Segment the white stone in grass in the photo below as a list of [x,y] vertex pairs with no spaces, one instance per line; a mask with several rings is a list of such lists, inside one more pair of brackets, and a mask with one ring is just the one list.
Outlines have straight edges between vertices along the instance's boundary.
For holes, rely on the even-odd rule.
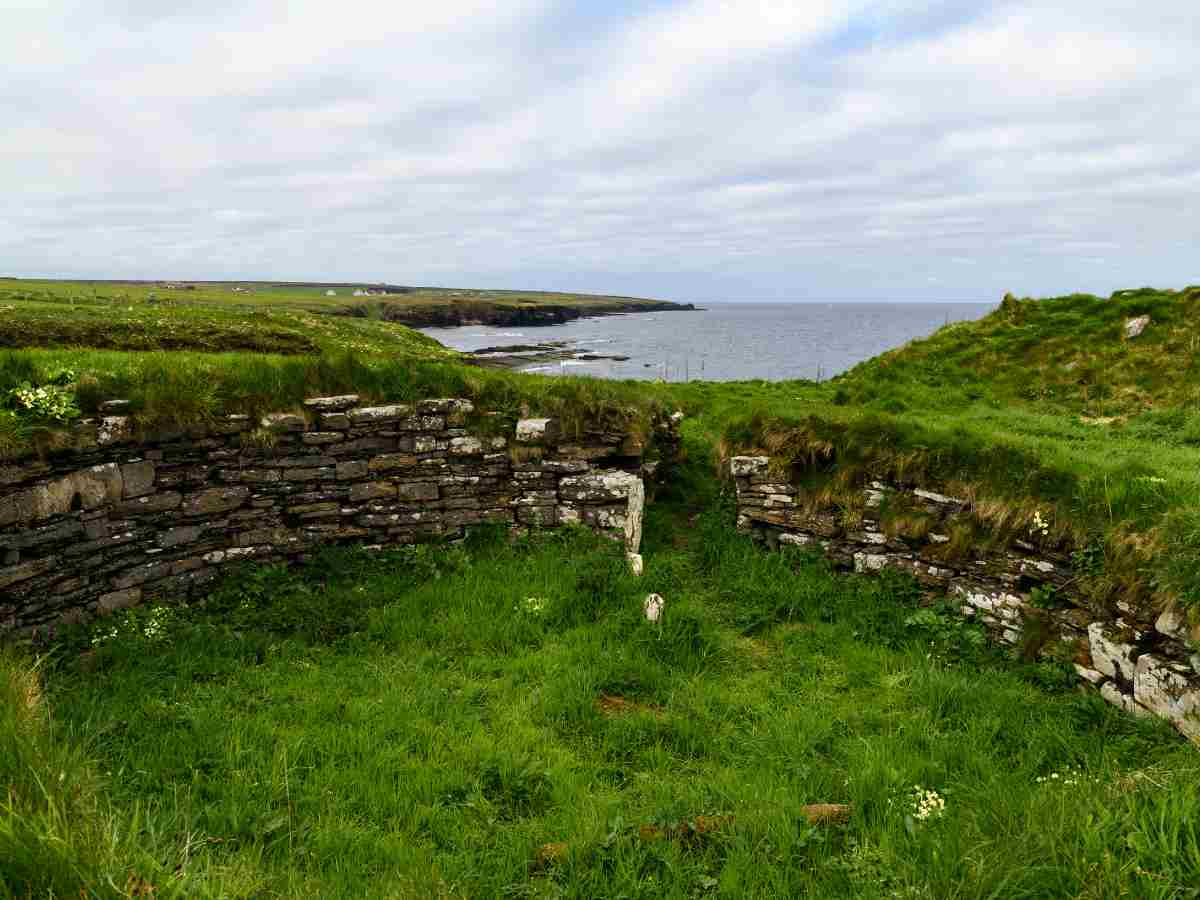
[[654,593],[650,593],[646,598],[643,605],[645,618],[650,622],[656,623],[660,620],[665,604],[664,598],[660,594]]
[[644,569],[643,557],[637,553],[627,553],[627,559],[631,571],[634,576],[641,576]]
[[1151,317],[1148,315],[1143,315],[1126,321],[1124,328],[1126,339],[1132,339],[1140,336],[1151,322]]

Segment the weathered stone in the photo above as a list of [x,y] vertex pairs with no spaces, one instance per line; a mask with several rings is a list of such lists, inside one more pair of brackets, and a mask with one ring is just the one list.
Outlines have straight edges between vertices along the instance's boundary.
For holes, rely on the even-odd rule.
[[1152,321],[1150,315],[1142,315],[1126,321],[1124,327],[1124,334],[1127,339],[1133,339],[1140,336]]
[[304,482],[320,480],[334,480],[336,477],[336,469],[332,466],[320,468],[296,468],[285,470],[285,480],[293,482]]
[[1189,630],[1186,618],[1180,611],[1173,607],[1162,612],[1155,622],[1155,630],[1164,635],[1180,640],[1187,640]]
[[102,447],[131,441],[134,436],[131,422],[128,417],[120,416],[106,416],[101,419],[96,437],[97,444]]
[[413,416],[397,422],[395,426],[399,431],[439,432],[445,429],[446,425],[445,418],[441,416]]
[[439,496],[439,490],[436,484],[424,482],[418,483],[402,483],[398,485],[398,495],[401,500],[420,501],[437,500]]
[[769,464],[769,458],[764,456],[735,456],[730,459],[730,473],[734,478],[745,477],[766,471]]
[[467,456],[482,455],[484,447],[481,441],[474,437],[457,437],[450,440],[448,449],[451,456]]
[[322,428],[330,430],[348,430],[351,426],[351,421],[349,415],[342,413],[334,413],[320,415],[320,423]]
[[27,580],[52,569],[58,561],[53,557],[47,557],[42,559],[33,560],[5,567],[0,569],[0,588],[6,588],[17,583]]
[[[334,466],[337,461],[333,457],[313,454],[306,456],[280,457],[270,460],[270,465],[286,469],[293,468]],[[285,477],[290,477],[290,473],[284,472]]]
[[1134,675],[1136,648],[1115,639],[1108,634],[1105,624],[1101,622],[1092,622],[1088,629],[1089,644],[1093,667],[1107,676],[1125,682],[1131,682]]
[[557,449],[562,456],[581,460],[591,461],[617,455],[619,451],[618,447],[607,445],[573,445],[559,445]]
[[389,482],[365,482],[351,485],[349,497],[351,502],[360,502],[378,499],[389,499],[397,497],[397,490],[396,485]]
[[307,423],[303,416],[295,413],[272,413],[262,417],[260,424],[262,428],[275,432],[299,432],[305,430]]
[[624,537],[625,543],[625,549],[628,554],[635,555],[639,553],[642,536],[642,526],[645,497],[644,483],[640,477],[634,476],[629,484]]
[[463,399],[431,399],[416,402],[416,410],[419,415],[441,415],[449,417],[455,417],[457,421],[462,421],[462,418],[474,412],[475,408],[471,401]]
[[518,443],[543,443],[553,441],[558,434],[558,425],[556,420],[548,418],[528,418],[517,421],[515,433],[515,438]]
[[159,546],[166,549],[181,545],[192,543],[200,539],[206,530],[206,526],[199,525],[173,527],[160,534],[157,541]]
[[183,515],[211,515],[229,511],[242,506],[250,496],[249,488],[242,486],[233,486],[207,489],[185,497],[182,506]]
[[244,469],[223,469],[219,471],[220,480],[231,483],[249,483],[258,484],[279,482],[282,477],[281,472],[276,469],[242,468]]
[[368,463],[368,467],[371,472],[387,471],[415,467],[419,462],[416,457],[409,454],[382,454],[372,458]]
[[335,466],[335,472],[336,480],[341,481],[351,480],[366,477],[369,471],[368,463],[363,460],[349,460],[337,462]]
[[102,413],[107,413],[111,414],[128,412],[131,406],[131,402],[126,399],[113,399],[101,403],[98,410]]
[[644,567],[643,557],[637,553],[627,553],[626,557],[632,574],[636,577],[640,577],[643,573]]
[[343,442],[346,438],[344,433],[336,431],[326,431],[324,432],[310,432],[306,433],[301,436],[302,443],[311,446],[321,446]]
[[120,468],[123,486],[123,497],[127,499],[139,497],[152,492],[155,476],[155,465],[152,461],[147,460],[123,464]]
[[[362,407],[350,409],[348,413],[350,422],[355,425],[374,425],[395,422],[410,416],[412,411],[411,406],[400,404],[375,407]],[[323,418],[323,423],[330,427],[335,427]]]
[[641,480],[638,476],[620,471],[610,471],[578,476],[567,476],[560,479],[559,492],[562,499],[601,502],[628,498],[631,491],[635,490],[634,484],[641,486]]
[[175,491],[161,491],[156,493],[131,500],[118,504],[113,508],[118,515],[130,515],[134,516],[161,513],[180,507],[182,503],[182,495]]
[[356,406],[359,401],[359,395],[350,394],[335,396],[308,398],[302,403],[306,408],[320,413],[342,412]]

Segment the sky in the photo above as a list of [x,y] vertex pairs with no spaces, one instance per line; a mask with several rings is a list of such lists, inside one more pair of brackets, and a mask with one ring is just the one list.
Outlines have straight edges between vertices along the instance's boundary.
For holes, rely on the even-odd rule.
[[980,299],[1200,283],[1200,22],[1193,0],[1058,0],[1054,3],[728,0],[556,2],[552,0],[367,0],[252,2],[233,0],[0,0],[0,110],[0,275],[52,277],[321,280],[614,293],[688,301]]

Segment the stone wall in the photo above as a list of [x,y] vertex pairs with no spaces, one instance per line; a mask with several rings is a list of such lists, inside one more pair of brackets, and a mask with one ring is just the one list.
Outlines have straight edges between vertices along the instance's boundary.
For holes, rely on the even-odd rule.
[[[969,502],[934,492],[874,482],[863,491],[861,515],[847,517],[842,510],[824,506],[789,478],[772,473],[768,457],[738,456],[729,462],[736,489],[738,528],[768,543],[817,547],[839,566],[861,572],[895,569],[910,573],[923,585],[961,599],[961,613],[982,622],[996,640],[1019,647],[1028,655],[1056,655],[1070,659],[1080,679],[1095,686],[1107,700],[1135,714],[1155,714],[1167,719],[1192,740],[1200,743],[1200,654],[1196,646],[1200,628],[1189,626],[1179,614],[1166,609],[1147,621],[1143,613],[1119,602],[1111,609],[1099,607],[1071,594],[1075,578],[1070,557],[1038,548],[1033,542],[1017,539],[995,546],[955,547],[951,537],[956,525],[973,518]],[[923,524],[916,537],[884,532],[879,511],[888,503],[916,512]],[[1042,604],[1031,603],[1036,593]]]
[[295,558],[318,543],[342,542],[390,545],[457,538],[473,523],[500,523],[516,527],[549,527],[574,522],[613,532],[636,555],[640,538],[647,442],[672,448],[674,422],[661,422],[646,443],[634,435],[587,429],[565,435],[554,419],[507,420],[479,412],[465,399],[429,399],[412,404],[362,407],[355,396],[308,399],[303,413],[276,413],[257,421],[237,415],[185,432],[136,435],[128,417],[113,415],[80,424],[67,437],[65,450],[0,466],[0,631],[38,632],[68,621],[155,599],[180,600],[199,595],[230,562]]

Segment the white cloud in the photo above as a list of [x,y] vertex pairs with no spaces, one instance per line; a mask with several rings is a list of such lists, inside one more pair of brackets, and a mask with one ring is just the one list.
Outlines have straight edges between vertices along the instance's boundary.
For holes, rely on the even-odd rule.
[[0,190],[12,210],[0,228],[0,268],[16,273],[112,276],[280,276],[634,290],[707,300],[733,283],[758,296],[993,296],[1002,291],[1108,290],[1129,283],[1200,281],[1194,252],[1200,228],[1189,214],[1200,194],[1200,94],[1192,74],[1200,27],[1185,3],[1000,3],[977,10],[939,3],[676,2],[623,18],[548,0],[508,3],[224,3],[16,4],[7,0],[0,48],[13,75],[0,89],[11,123],[0,149]]

